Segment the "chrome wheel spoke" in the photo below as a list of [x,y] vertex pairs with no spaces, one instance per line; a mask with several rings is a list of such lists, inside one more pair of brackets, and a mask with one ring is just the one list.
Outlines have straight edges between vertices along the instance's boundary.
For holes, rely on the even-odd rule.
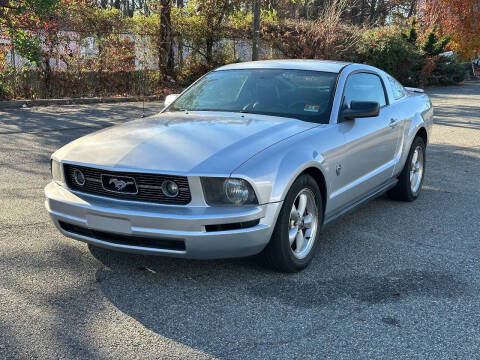
[[299,215],[297,209],[294,204],[292,207],[290,215],[290,219],[295,221],[299,219]]
[[302,217],[304,216],[307,205],[307,203],[308,199],[306,194],[301,194],[299,198],[298,211],[299,216]]
[[416,149],[412,157],[412,168],[415,168],[415,164],[417,163],[418,157],[418,149]]
[[312,224],[312,222],[313,218],[311,214],[307,214],[304,218],[303,220],[304,226],[304,227],[308,229],[311,228]]
[[297,225],[289,230],[289,240],[290,246],[292,245],[295,240],[297,235],[299,231]]
[[410,173],[410,184],[412,193],[416,193],[419,189],[422,182],[424,157],[423,149],[420,146],[415,149],[412,159]]
[[299,230],[296,235],[295,242],[296,240],[296,250],[297,252],[301,252],[303,250],[304,244],[304,237],[303,230]]

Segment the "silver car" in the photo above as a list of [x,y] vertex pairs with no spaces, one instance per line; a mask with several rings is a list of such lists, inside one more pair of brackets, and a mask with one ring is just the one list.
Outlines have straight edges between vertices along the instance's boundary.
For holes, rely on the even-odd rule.
[[224,66],[205,75],[179,95],[168,96],[164,109],[157,115],[108,128],[83,137],[63,147],[53,154],[51,160],[53,181],[45,187],[46,207],[58,229],[66,236],[100,247],[136,253],[202,259],[237,257],[256,255],[263,264],[280,271],[295,272],[305,268],[312,260],[324,226],[353,208],[385,192],[394,200],[413,201],[420,195],[425,171],[425,153],[432,125],[433,108],[427,95],[422,90],[405,88],[388,74],[371,66],[330,61],[284,60],[243,63]]

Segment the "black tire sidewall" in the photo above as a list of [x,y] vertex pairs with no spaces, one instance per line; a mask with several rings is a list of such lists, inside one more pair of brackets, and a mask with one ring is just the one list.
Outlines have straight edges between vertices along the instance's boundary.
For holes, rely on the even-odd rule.
[[[283,259],[290,270],[291,271],[297,271],[306,267],[312,260],[319,242],[320,233],[323,222],[323,207],[321,193],[317,183],[311,175],[303,174],[295,180],[286,196],[276,224],[273,237],[277,242],[276,246],[278,246]],[[306,188],[313,192],[318,214],[317,213],[318,219],[317,230],[314,243],[308,255],[304,259],[299,259],[294,256],[289,243],[288,234],[288,228],[290,217],[290,212],[293,204],[299,192]]]
[[[407,187],[406,190],[409,196],[412,200],[417,199],[420,194],[423,186],[423,182],[425,177],[426,167],[426,147],[425,143],[423,139],[417,136],[412,144],[407,160],[404,171],[405,181]],[[421,146],[423,154],[423,172],[420,185],[418,190],[416,193],[412,193],[411,184],[409,173],[410,174],[411,161],[415,150],[418,146]]]

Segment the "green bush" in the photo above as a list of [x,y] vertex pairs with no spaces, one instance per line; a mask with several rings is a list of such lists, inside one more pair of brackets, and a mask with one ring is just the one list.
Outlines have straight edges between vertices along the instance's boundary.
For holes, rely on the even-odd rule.
[[6,84],[0,82],[0,100],[6,100],[12,98],[13,94]]
[[423,77],[424,75],[423,83],[426,85],[450,85],[457,84],[465,80],[467,76],[468,72],[464,65],[457,63],[455,57],[450,57],[440,56],[434,59],[434,69],[430,72],[424,72]]
[[416,44],[410,41],[405,37],[401,28],[397,27],[383,27],[364,31],[358,44],[357,49],[358,62],[365,63],[379,68],[394,76],[407,87],[409,85],[414,86],[419,84],[419,75],[423,66],[422,52]]
[[396,77],[404,86],[448,85],[460,83],[466,78],[467,72],[464,65],[458,63],[455,56],[439,56],[444,50],[450,39],[449,35],[437,38],[435,26],[428,34],[422,44],[418,42],[415,27],[417,23],[413,22],[407,29],[395,26],[377,28],[364,31],[357,47],[357,61],[377,67]]
[[214,52],[213,62],[209,64],[202,57],[189,56],[186,60],[182,68],[177,73],[177,80],[180,85],[185,87],[191,84],[203,75],[216,68],[229,63],[239,62],[239,59],[235,59],[231,54],[231,51],[226,51],[225,47],[221,47]]

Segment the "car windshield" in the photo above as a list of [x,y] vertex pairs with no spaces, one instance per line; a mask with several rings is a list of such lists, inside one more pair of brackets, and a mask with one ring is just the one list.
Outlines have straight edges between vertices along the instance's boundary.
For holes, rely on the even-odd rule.
[[333,73],[314,71],[274,69],[242,69],[240,70],[223,70],[211,72],[202,78],[178,98],[167,110],[172,111],[217,111],[251,113],[287,117],[320,123],[328,123],[330,115],[337,75]]

